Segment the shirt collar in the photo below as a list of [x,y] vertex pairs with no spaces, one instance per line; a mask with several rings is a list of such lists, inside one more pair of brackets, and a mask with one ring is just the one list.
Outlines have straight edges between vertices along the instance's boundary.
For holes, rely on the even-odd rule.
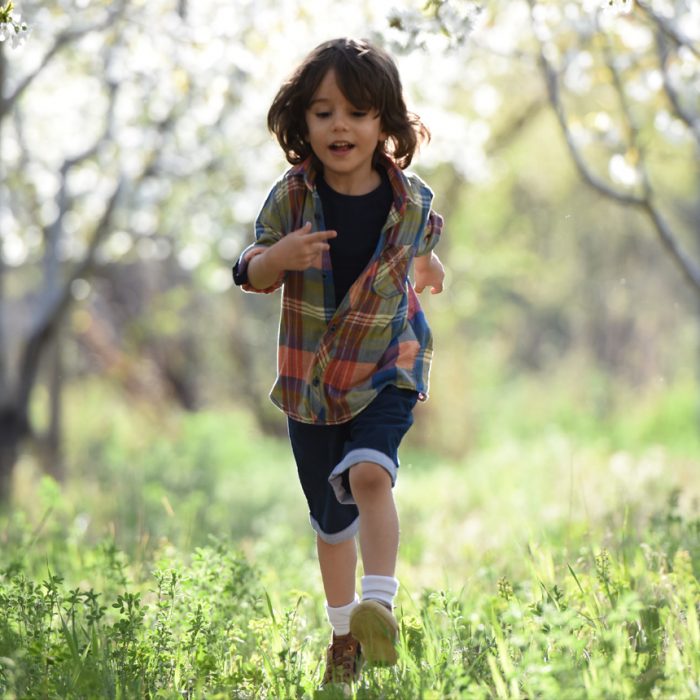
[[[386,169],[393,193],[395,207],[398,213],[403,214],[408,200],[415,201],[408,179],[404,173],[388,155],[380,153],[378,157],[382,166]],[[303,177],[304,184],[309,191],[314,191],[316,186],[317,168],[314,156],[312,155],[300,163],[292,167],[291,174]]]

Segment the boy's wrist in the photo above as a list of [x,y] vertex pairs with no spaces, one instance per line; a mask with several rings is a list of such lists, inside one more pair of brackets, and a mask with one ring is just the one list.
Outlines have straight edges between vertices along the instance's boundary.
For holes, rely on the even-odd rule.
[[284,268],[278,261],[274,244],[250,259],[248,266],[248,277],[254,287],[259,289],[271,286],[279,277],[284,272]]
[[419,269],[424,269],[428,268],[431,264],[433,259],[433,253],[432,251],[422,256],[416,256],[414,260],[414,266]]

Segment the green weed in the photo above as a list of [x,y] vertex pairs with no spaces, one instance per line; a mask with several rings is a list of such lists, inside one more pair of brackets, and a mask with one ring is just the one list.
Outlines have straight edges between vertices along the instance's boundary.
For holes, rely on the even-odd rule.
[[[100,441],[90,432],[73,436],[72,473],[64,486],[36,477],[31,463],[21,464],[16,508],[0,517],[0,698],[140,698],[331,699],[343,696],[337,688],[319,689],[328,630],[312,538],[287,446],[262,437],[238,414],[201,414],[150,430],[146,420],[137,428],[122,415]],[[695,459],[655,445],[634,454],[581,442],[558,428],[531,439],[503,440],[457,462],[404,453],[396,495],[402,517],[402,547],[398,573],[399,665],[390,669],[367,669],[353,693],[357,699],[640,699],[700,697],[700,523],[696,499],[700,486]]]
[[[355,691],[357,698],[620,698],[695,697],[700,683],[700,627],[698,621],[700,586],[694,572],[699,561],[677,542],[696,530],[699,521],[658,517],[654,533],[665,548],[627,541],[627,552],[602,548],[572,560],[554,545],[529,546],[528,575],[514,580],[494,569],[460,592],[427,588],[416,595],[406,587],[400,598],[400,663],[395,669],[369,669]],[[134,580],[132,562],[112,546],[98,545],[92,555],[104,563],[103,590],[68,583],[64,573],[79,577],[80,571],[59,573],[48,569],[40,581],[30,577],[32,555],[16,556],[4,548],[0,578],[0,691],[4,697],[95,698],[157,697],[318,698],[333,697],[333,690],[318,691],[325,634],[313,609],[323,603],[318,593],[302,594],[282,605],[273,600],[292,593],[265,590],[259,564],[223,542],[213,541],[187,558],[169,544],[154,556],[149,575]],[[284,566],[282,552],[273,565]]]

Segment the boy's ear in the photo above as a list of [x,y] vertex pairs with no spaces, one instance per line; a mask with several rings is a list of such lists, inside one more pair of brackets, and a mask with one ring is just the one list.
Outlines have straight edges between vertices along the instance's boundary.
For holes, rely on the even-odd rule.
[[383,143],[385,141],[390,137],[385,129],[385,126],[381,117],[382,116],[379,116],[380,122],[380,131],[378,136],[378,140]]

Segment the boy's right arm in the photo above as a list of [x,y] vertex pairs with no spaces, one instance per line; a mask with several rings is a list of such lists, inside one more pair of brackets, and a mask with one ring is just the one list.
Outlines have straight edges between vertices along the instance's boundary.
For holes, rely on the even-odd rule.
[[262,248],[255,248],[250,252],[254,256],[248,260],[247,274],[250,285],[258,290],[264,290],[273,286],[284,272],[290,270],[302,271],[314,266],[320,267],[320,257],[323,251],[329,250],[330,245],[326,242],[338,234],[334,231],[318,231],[311,234],[311,224],[307,222],[303,227],[284,236],[268,247]]

